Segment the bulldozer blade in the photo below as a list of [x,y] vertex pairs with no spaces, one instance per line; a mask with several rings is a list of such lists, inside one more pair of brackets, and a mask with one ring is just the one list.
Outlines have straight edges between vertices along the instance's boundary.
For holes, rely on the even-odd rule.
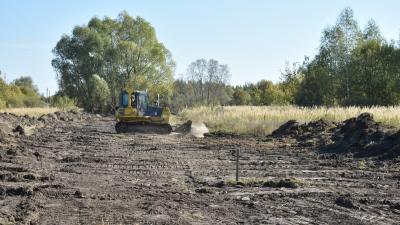
[[144,133],[149,134],[147,133],[156,134],[168,134],[172,132],[172,128],[171,125],[167,124],[160,124],[140,123],[130,123],[118,122],[115,127],[117,133]]

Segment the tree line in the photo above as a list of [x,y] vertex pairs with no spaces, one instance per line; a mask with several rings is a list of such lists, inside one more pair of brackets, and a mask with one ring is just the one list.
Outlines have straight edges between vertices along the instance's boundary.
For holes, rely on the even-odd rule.
[[[311,59],[307,57],[300,63],[287,64],[281,75],[281,81],[275,84],[267,80],[263,80],[253,84],[247,84],[240,86],[232,86],[226,85],[219,90],[225,93],[230,101],[220,101],[219,104],[244,105],[274,105],[325,106],[347,106],[351,105],[364,106],[371,106],[380,105],[387,106],[400,104],[400,42],[386,40],[374,20],[370,20],[362,30],[354,17],[354,11],[350,8],[345,8],[340,14],[335,25],[328,27],[322,32],[321,41],[316,56]],[[192,86],[199,80],[191,78],[192,70],[189,71],[185,86]],[[176,81],[178,89],[183,86],[181,81]],[[184,97],[190,100],[190,95]]]
[[53,50],[55,56],[51,63],[56,70],[60,89],[57,95],[75,99],[78,106],[94,112],[110,112],[118,102],[118,93],[125,88],[132,88],[138,90],[149,90],[153,101],[157,93],[162,97],[161,102],[176,111],[184,107],[189,107],[201,105],[221,105],[244,104],[264,105],[282,103],[283,94],[277,86],[269,81],[261,81],[256,84],[249,84],[242,87],[229,85],[229,80],[231,76],[229,66],[214,59],[198,59],[190,64],[184,77],[174,80],[173,76],[175,64],[169,51],[156,37],[155,29],[141,17],[132,18],[127,12],[123,12],[115,19],[107,17],[101,19],[94,17],[85,25],[75,27],[70,35],[63,35]]
[[315,105],[326,105],[330,106],[339,105],[360,105],[364,106],[381,105],[398,105],[400,101],[400,45],[394,41],[388,41],[383,37],[377,24],[371,19],[363,29],[360,29],[357,22],[354,18],[354,14],[352,9],[346,7],[339,16],[337,22],[334,26],[326,28],[323,32],[318,54],[311,60],[305,59],[301,65],[283,74],[283,84],[293,89],[293,103],[306,106]]
[[[114,19],[107,17],[101,19],[94,17],[87,24],[75,27],[70,35],[63,35],[53,50],[54,56],[52,64],[56,72],[60,91],[51,99],[54,105],[76,105],[92,112],[111,112],[118,102],[118,93],[126,88],[149,91],[152,102],[158,93],[161,97],[161,102],[169,106],[175,111],[188,107],[203,105],[267,105],[336,106],[356,105],[361,106],[384,105],[398,105],[400,101],[400,43],[385,39],[374,21],[370,20],[364,28],[360,28],[351,8],[346,8],[340,14],[335,24],[323,30],[317,54],[313,58],[305,57],[304,62],[288,64],[281,74],[280,82],[274,83],[267,80],[235,86],[228,83],[231,75],[228,65],[213,59],[197,59],[189,65],[183,77],[173,80],[175,63],[169,50],[157,39],[155,30],[150,23],[140,17],[133,18],[126,12],[122,12]],[[43,102],[30,77],[23,77],[8,84],[0,79],[0,107],[40,106]]]

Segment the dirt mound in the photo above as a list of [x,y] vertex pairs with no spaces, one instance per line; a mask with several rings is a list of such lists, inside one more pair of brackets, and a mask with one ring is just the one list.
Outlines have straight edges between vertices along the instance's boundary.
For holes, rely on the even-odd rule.
[[54,113],[46,114],[41,116],[38,120],[43,122],[45,123],[49,123],[61,121],[66,121],[66,122],[70,121],[74,121],[83,119],[83,117],[87,117],[88,115],[87,113],[81,112],[77,110],[70,110],[68,111],[58,111]]
[[272,136],[276,137],[289,136],[298,135],[301,130],[300,123],[295,120],[289,120],[289,121],[280,126],[278,129],[272,132]]
[[282,125],[276,130],[272,132],[272,136],[275,137],[286,137],[290,136],[294,137],[303,136],[314,136],[318,134],[320,134],[320,132],[326,131],[334,127],[335,125],[333,122],[321,119],[320,120],[314,121],[307,123],[301,124],[295,120],[290,120]]
[[400,155],[400,133],[391,133],[394,127],[385,126],[380,123],[375,121],[372,114],[368,113],[362,113],[357,117],[348,119],[338,126],[331,138],[333,143],[324,147],[323,150],[325,151],[337,153],[353,153],[355,157],[377,157],[380,159],[387,159],[394,158]]
[[179,125],[175,128],[174,127],[173,131],[179,133],[186,134],[190,133],[192,122],[193,121],[189,120],[183,124]]
[[301,124],[295,120],[291,120],[287,122],[282,125],[270,135],[272,136],[270,137],[283,139],[286,138],[293,138],[297,140],[299,146],[317,146],[324,145],[330,142],[330,138],[332,131],[336,126],[336,124],[330,121],[319,119],[321,120],[314,121],[307,123]]
[[19,125],[22,126],[30,126],[35,124],[38,123],[36,118],[27,115],[23,116],[19,116],[15,114],[11,113],[3,112],[5,113],[0,113],[0,123],[1,127],[6,128],[13,129]]
[[400,131],[393,133],[394,127],[388,126],[376,121],[371,113],[363,113],[358,116],[344,121],[341,123],[336,123],[325,120],[319,120],[307,123],[301,124],[295,120],[291,120],[285,123],[272,133],[270,137],[283,139],[286,138],[293,138],[297,140],[299,146],[315,146],[319,148],[322,153],[329,153],[342,154],[351,153],[356,157],[375,157],[382,160],[391,159],[400,156]]
[[370,147],[368,150],[369,155],[373,156],[376,155],[380,155],[380,157],[378,158],[385,160],[385,159],[389,159],[396,158],[400,156],[400,131],[390,135],[387,135],[380,145],[378,144]]
[[29,135],[31,130],[40,127],[47,126],[47,125],[51,126],[56,125],[62,123],[66,123],[74,121],[80,121],[88,119],[95,116],[76,110],[71,110],[69,111],[61,111],[53,113],[43,115],[38,118],[26,115],[22,116],[17,115],[12,113],[0,113],[0,143],[5,143],[13,137],[20,135]]

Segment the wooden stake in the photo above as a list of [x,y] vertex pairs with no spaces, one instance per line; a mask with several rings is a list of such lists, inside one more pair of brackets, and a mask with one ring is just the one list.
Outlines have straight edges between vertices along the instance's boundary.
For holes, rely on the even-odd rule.
[[236,153],[236,183],[239,182],[239,158],[240,150],[241,149],[237,148]]

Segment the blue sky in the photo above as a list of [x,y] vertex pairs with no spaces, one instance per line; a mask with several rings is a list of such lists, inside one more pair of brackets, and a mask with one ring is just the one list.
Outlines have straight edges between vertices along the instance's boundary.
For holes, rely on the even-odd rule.
[[389,39],[398,40],[400,32],[400,1],[392,0],[338,0],[332,1],[302,0],[265,1],[214,0],[188,1],[180,0],[158,1],[150,0],[146,1],[120,0],[109,1],[47,0],[0,0],[0,70],[5,74],[8,82],[22,75],[31,75],[43,94],[48,87],[53,94],[57,89],[56,75],[51,66],[52,50],[62,34],[70,34],[74,26],[86,24],[94,16],[102,17],[106,16],[115,17],[124,9],[132,16],[140,16],[146,19],[155,27],[158,38],[171,52],[177,64],[176,75],[184,74],[189,63],[199,58],[214,58],[230,67],[232,76],[230,84],[241,84],[266,79],[276,82],[287,61],[291,62],[302,61],[305,56],[313,56],[318,46],[322,30],[329,25],[333,25],[342,9],[350,6],[355,12],[355,16],[362,28],[371,17],[377,22],[384,36]]

